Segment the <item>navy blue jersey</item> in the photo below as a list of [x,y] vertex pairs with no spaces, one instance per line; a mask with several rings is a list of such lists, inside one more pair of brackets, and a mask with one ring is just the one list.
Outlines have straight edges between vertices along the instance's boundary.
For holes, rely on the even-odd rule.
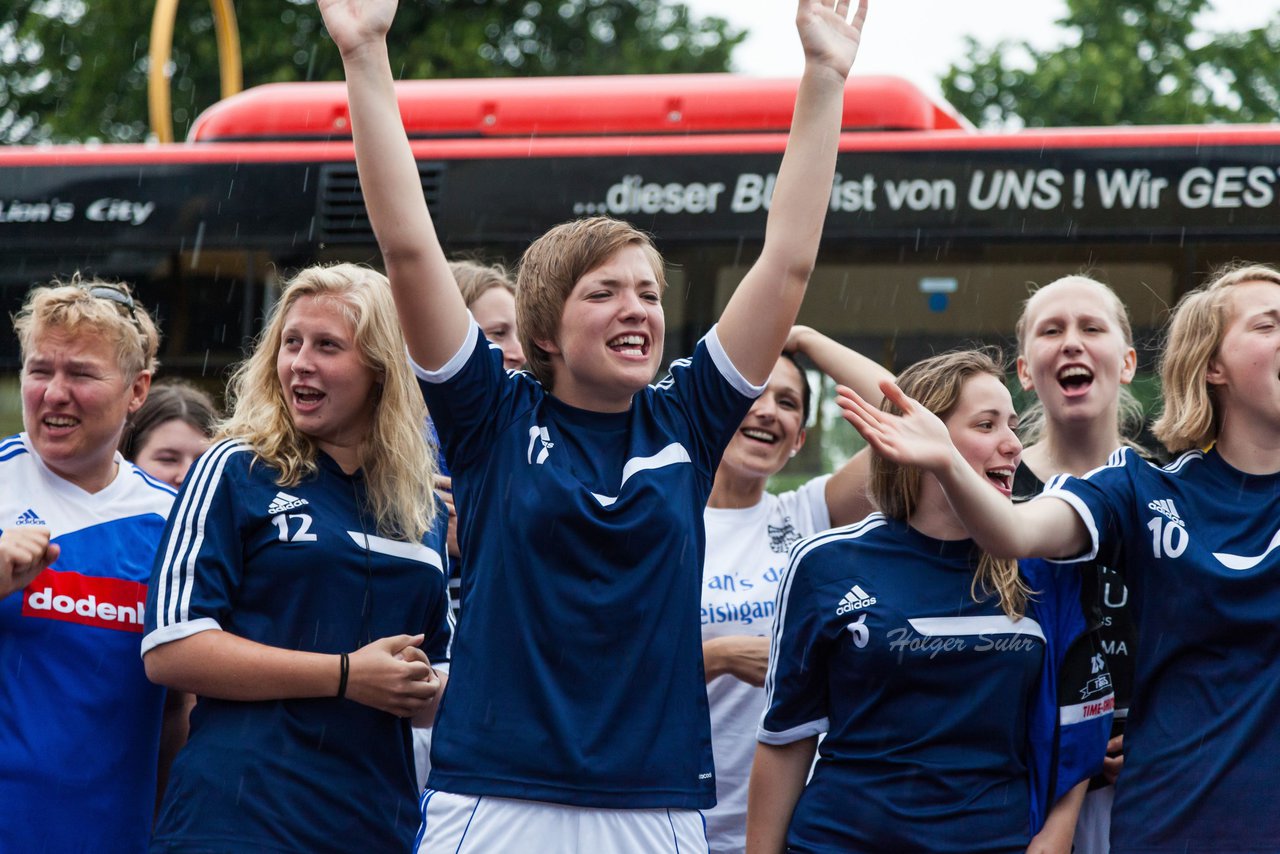
[[[1112,555],[1106,560],[1066,566],[1039,560],[1022,560],[1019,565],[1025,576],[1035,573],[1041,577],[1031,581],[1034,590],[1046,582],[1061,595],[1073,598],[1079,607],[1061,610],[1057,615],[1073,621],[1078,613],[1081,623],[1068,629],[1051,664],[1056,693],[1061,705],[1050,745],[1058,763],[1050,770],[1048,806],[1079,782],[1081,770],[1098,764],[1089,743],[1075,756],[1060,739],[1073,727],[1093,729],[1090,712],[1112,708],[1110,736],[1121,735],[1132,690],[1132,654],[1136,647],[1136,636],[1123,577],[1114,566],[1119,555]],[[1045,484],[1023,463],[1015,470],[1013,499],[1016,503],[1032,500],[1044,490]],[[1090,779],[1090,791],[1112,785],[1099,769]],[[1039,597],[1030,604],[1034,610],[1040,602]]]
[[[272,647],[329,654],[352,651],[380,637],[426,633],[423,649],[433,663],[447,663],[451,631],[445,581],[444,512],[421,545],[380,537],[366,506],[363,477],[346,475],[330,457],[318,452],[318,470],[293,487],[279,487],[275,470],[256,458],[249,445],[233,439],[216,444],[197,461],[180,494],[158,553],[149,594],[143,651],[208,630],[224,630]],[[408,850],[417,828],[416,789],[408,721],[346,699],[320,698],[251,702],[225,701],[201,697],[191,717],[190,740],[174,762],[152,850],[288,850],[293,851]]]
[[1044,495],[1067,500],[1084,521],[1094,542],[1089,556],[1119,548],[1132,597],[1138,640],[1133,693],[1125,739],[1125,766],[1118,784],[1112,824],[1112,851],[1280,851],[1280,811],[1275,804],[1280,737],[1280,635],[1280,475],[1250,476],[1229,467],[1215,451],[1187,453],[1161,469],[1124,448],[1083,479],[1053,478]]
[[759,390],[747,383],[730,363],[712,330],[689,359],[675,362],[666,381],[637,393],[628,412],[585,412],[558,401],[528,374],[503,372],[500,351],[489,348],[474,323],[460,352],[438,372],[417,371],[454,477],[461,551],[466,557],[460,622],[449,684],[435,726],[429,787],[447,792],[540,800],[581,806],[639,808],[712,806],[715,788],[701,647],[699,606],[704,542],[702,515],[720,455]]
[[163,690],[147,680],[137,653],[143,627],[146,582],[174,492],[117,455],[118,474],[106,488],[91,494],[48,470],[23,434],[0,440],[0,531],[27,525],[46,527],[61,551],[58,559],[22,590],[0,599],[0,828],[0,852],[32,852],[136,854],[145,847],[154,805]]
[[780,586],[766,687],[768,703],[758,734],[759,741],[777,746],[826,732],[812,777],[795,807],[787,839],[790,852],[1023,852],[1032,836],[1027,758],[1028,716],[1046,648],[1040,625],[1028,617],[1012,622],[992,599],[976,603],[970,590],[979,554],[970,540],[939,541],[877,513],[859,523],[798,542]]

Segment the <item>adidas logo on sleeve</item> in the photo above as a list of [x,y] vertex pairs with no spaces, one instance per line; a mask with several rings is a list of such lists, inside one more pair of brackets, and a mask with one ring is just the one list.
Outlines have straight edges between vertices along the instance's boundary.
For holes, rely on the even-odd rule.
[[310,504],[305,498],[298,498],[281,491],[275,497],[270,504],[267,510],[267,515],[274,515],[298,508]]
[[836,615],[841,616],[870,606],[876,603],[876,598],[870,595],[856,583],[842,598],[836,610]]

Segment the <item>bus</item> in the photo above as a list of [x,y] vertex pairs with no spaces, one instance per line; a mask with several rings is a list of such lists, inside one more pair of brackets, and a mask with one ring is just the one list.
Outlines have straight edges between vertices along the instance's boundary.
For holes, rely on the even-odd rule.
[[[1131,308],[1144,370],[1150,374],[1153,335],[1176,299],[1215,267],[1236,258],[1280,262],[1280,124],[977,131],[950,108],[897,77],[853,77],[846,90],[844,125],[819,261],[800,319],[894,368],[965,342],[1007,340],[1029,285],[1085,270],[1111,284]],[[289,271],[319,261],[380,262],[356,178],[343,83],[292,83],[251,88],[206,110],[184,144],[21,147],[0,150],[0,302],[11,312],[33,284],[77,272],[130,281],[163,321],[162,371],[215,384],[240,356]],[[556,222],[596,213],[620,217],[654,233],[671,266],[666,301],[669,358],[690,352],[758,252],[798,81],[721,75],[646,76],[401,82],[397,91],[426,197],[447,252],[512,263],[530,241]],[[8,335],[0,349],[0,398],[13,399],[18,356]]]

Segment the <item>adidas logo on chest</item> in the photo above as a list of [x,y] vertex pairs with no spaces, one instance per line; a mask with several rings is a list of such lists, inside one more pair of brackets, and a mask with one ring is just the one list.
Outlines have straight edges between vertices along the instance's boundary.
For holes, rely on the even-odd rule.
[[855,584],[842,598],[836,609],[836,615],[841,616],[874,605],[878,599],[870,595],[859,585]]
[[274,515],[296,509],[309,504],[306,499],[293,496],[282,491],[277,493],[275,497],[271,502],[267,510],[267,515]]
[[34,509],[29,508],[16,518],[15,525],[20,526],[47,526],[48,523],[39,516]]

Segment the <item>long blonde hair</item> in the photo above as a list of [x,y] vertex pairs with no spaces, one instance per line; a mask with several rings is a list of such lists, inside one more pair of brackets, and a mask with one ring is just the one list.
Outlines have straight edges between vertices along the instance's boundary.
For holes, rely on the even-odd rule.
[[1280,271],[1266,265],[1241,263],[1218,270],[1208,283],[1186,294],[1174,309],[1160,365],[1163,399],[1163,410],[1152,427],[1153,434],[1173,453],[1206,447],[1217,439],[1222,422],[1216,398],[1206,378],[1209,365],[1221,346],[1230,318],[1228,314],[1229,288],[1251,282],[1271,283],[1280,286]]
[[[923,360],[902,371],[896,383],[909,396],[942,419],[948,417],[959,401],[965,383],[974,376],[985,374],[1004,382],[1000,354],[981,350],[950,352]],[[873,452],[871,458],[868,492],[878,509],[888,517],[908,522],[918,509],[923,480],[923,472],[915,467],[901,465]],[[983,550],[971,587],[971,594],[976,602],[995,594],[1002,610],[1013,620],[1023,616],[1031,591],[1020,576],[1016,559],[996,559]],[[899,408],[886,399],[880,408],[901,415]]]
[[291,486],[317,471],[317,446],[313,439],[295,427],[276,370],[285,320],[291,308],[303,297],[329,299],[352,324],[356,347],[364,364],[383,376],[372,412],[372,426],[359,447],[369,503],[380,535],[418,542],[430,527],[437,510],[432,490],[438,468],[436,455],[425,439],[426,407],[407,360],[405,345],[386,277],[375,271],[352,263],[304,268],[288,283],[270,315],[251,355],[235,369],[229,388],[231,415],[219,425],[218,439],[234,437],[251,444],[256,457],[279,472],[278,485]]
[[[1035,297],[1044,290],[1061,284],[1074,283],[1095,286],[1103,296],[1128,348],[1134,346],[1131,320],[1126,306],[1116,293],[1106,284],[1087,275],[1070,275],[1058,279],[1034,290],[1024,303],[1015,327],[1018,355],[1025,358],[1029,336],[1029,310]],[[1121,385],[1118,390],[1117,426],[1122,444],[1144,453],[1146,449],[1136,441],[1144,425],[1145,414],[1142,405],[1127,385]],[[1047,418],[1043,403],[1038,398],[1020,415],[1018,434],[1026,447],[1044,440],[1047,427]]]

